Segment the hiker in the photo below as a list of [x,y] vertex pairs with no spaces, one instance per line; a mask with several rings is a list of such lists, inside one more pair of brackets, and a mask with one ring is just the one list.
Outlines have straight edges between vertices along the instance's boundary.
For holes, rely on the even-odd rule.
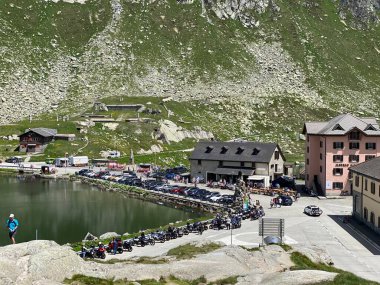
[[10,214],[9,219],[7,221],[7,227],[9,231],[9,237],[12,241],[13,245],[14,244],[16,243],[15,239],[15,235],[16,235],[19,224],[18,220],[14,218],[14,214]]

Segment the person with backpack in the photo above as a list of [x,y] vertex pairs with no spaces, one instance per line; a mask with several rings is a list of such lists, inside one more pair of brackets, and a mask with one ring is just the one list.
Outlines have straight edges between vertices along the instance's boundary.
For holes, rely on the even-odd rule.
[[14,245],[16,243],[15,239],[15,235],[16,235],[19,224],[18,220],[14,218],[14,214],[10,214],[9,219],[7,221],[7,226],[9,233],[9,237],[11,240]]

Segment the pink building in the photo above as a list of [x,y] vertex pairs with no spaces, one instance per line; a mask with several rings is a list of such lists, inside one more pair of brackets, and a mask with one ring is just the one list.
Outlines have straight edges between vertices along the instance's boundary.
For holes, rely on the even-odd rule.
[[307,122],[304,124],[303,133],[306,137],[305,161],[306,187],[315,189],[319,195],[338,195],[344,192],[351,194],[352,189],[349,174],[349,167],[365,161],[380,155],[380,128],[375,118],[359,118],[349,114],[343,114],[334,118],[327,122]]

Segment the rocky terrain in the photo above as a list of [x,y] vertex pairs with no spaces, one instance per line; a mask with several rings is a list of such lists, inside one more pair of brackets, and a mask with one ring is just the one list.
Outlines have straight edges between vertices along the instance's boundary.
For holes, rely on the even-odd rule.
[[[317,111],[327,108],[333,112],[350,111],[360,114],[377,115],[380,76],[379,65],[379,0],[339,1],[304,0],[295,2],[276,0],[267,0],[135,1],[106,0],[82,1],[35,1],[34,5],[26,1],[5,0],[0,5],[0,75],[0,123],[5,124],[46,112],[54,112],[59,114],[80,113],[93,101],[103,97],[131,95],[138,96],[170,96],[179,101],[204,100],[208,102],[217,102],[232,108],[226,117],[233,117],[236,123],[248,130],[258,121],[269,123],[271,119],[264,116],[251,120],[257,106],[267,107],[274,100],[296,102],[288,112],[297,113],[310,106]],[[273,106],[269,108],[282,116],[283,109]],[[359,102],[355,101],[358,96],[364,99]]]
[[[333,280],[337,273],[312,270],[292,271],[287,270],[293,265],[288,253],[278,246],[268,246],[258,251],[248,251],[238,246],[223,247],[207,254],[199,255],[195,258],[190,260],[180,260],[170,259],[167,263],[157,264],[118,263],[114,264],[103,264],[96,262],[84,261],[67,246],[61,246],[51,241],[33,241],[25,243],[3,247],[0,256],[1,269],[0,278],[0,284],[33,284],[37,285],[48,284],[60,284],[66,278],[70,278],[75,274],[79,274],[101,278],[128,279],[128,280],[159,279],[171,275],[181,279],[193,280],[203,276],[208,280],[212,281],[232,276],[240,276],[237,284],[314,284],[319,282]],[[319,255],[322,250],[318,252],[308,249],[307,251],[315,262],[326,262]]]

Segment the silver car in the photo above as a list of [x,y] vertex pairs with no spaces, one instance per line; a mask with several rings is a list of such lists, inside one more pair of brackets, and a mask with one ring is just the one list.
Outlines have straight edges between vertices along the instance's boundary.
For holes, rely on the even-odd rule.
[[304,213],[310,216],[319,216],[324,212],[317,206],[313,205],[309,205],[304,208]]

